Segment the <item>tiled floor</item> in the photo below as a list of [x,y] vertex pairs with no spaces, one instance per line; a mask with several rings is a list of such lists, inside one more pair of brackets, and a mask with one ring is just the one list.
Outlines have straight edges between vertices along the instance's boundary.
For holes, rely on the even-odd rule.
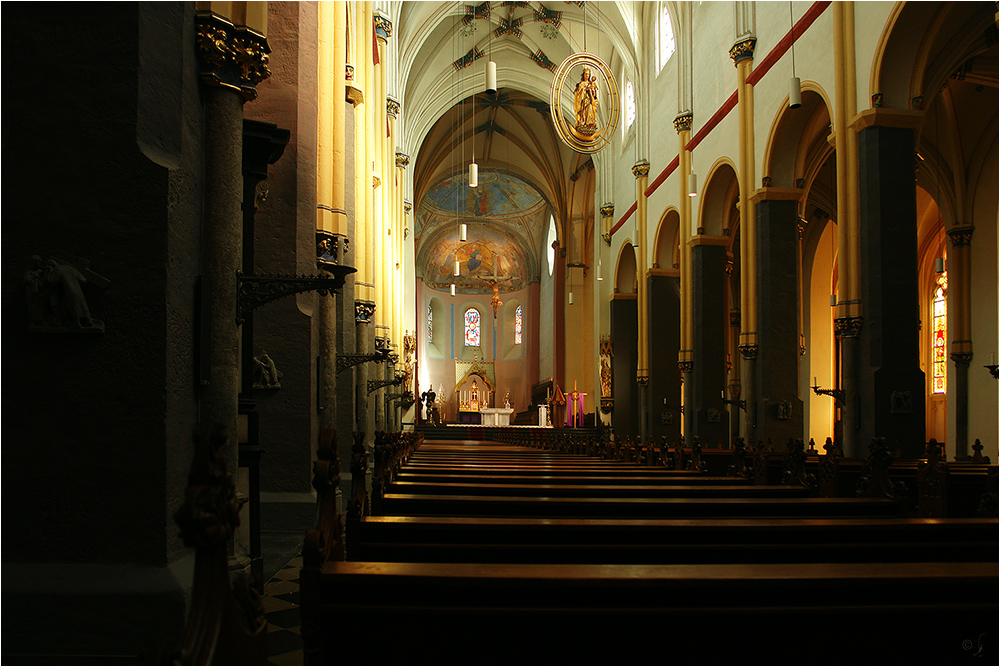
[[299,554],[293,558],[264,585],[263,605],[268,626],[267,646],[268,650],[268,665],[303,665],[303,651],[299,605],[299,576],[303,557]]

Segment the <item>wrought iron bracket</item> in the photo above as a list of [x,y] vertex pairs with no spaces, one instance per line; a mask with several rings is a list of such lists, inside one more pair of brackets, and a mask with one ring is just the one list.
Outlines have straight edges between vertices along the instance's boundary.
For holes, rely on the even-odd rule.
[[821,389],[817,386],[811,387],[816,395],[827,395],[832,397],[836,400],[838,404],[843,405],[845,400],[844,390],[840,389]]
[[343,371],[354,366],[370,361],[381,363],[386,360],[386,354],[379,352],[366,354],[350,353],[338,354],[336,357],[336,374],[340,374]]
[[727,405],[732,405],[737,407],[745,412],[746,410],[746,399],[727,399],[723,398],[722,402]]
[[399,386],[402,382],[402,378],[389,380],[383,379],[369,379],[367,383],[367,392],[369,395],[381,388],[388,386]]
[[252,312],[261,306],[283,297],[307,291],[315,291],[322,295],[332,294],[343,287],[346,275],[357,270],[352,267],[334,266],[327,276],[301,276],[272,274],[250,275],[237,274],[237,305],[236,324],[241,325]]

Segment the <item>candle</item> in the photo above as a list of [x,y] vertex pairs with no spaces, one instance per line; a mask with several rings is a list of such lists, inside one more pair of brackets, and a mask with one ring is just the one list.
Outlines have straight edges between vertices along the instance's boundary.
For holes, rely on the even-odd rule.
[[814,387],[818,387],[818,381],[816,376],[814,376]]

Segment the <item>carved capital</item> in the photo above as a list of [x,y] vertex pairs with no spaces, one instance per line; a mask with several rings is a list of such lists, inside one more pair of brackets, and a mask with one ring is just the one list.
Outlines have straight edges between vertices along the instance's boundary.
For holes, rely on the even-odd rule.
[[263,34],[245,26],[236,26],[224,18],[208,11],[198,11],[195,16],[196,32],[196,44],[202,81],[208,85],[229,88],[242,94],[247,101],[257,98],[256,85],[271,75],[268,65],[270,49]]
[[677,362],[679,370],[683,373],[689,373],[693,371],[693,361],[687,360]]
[[600,212],[602,216],[606,218],[613,217],[615,208],[613,203],[606,203],[600,207]]
[[843,337],[855,337],[859,335],[863,324],[863,317],[852,317],[836,318],[834,322],[836,334]]
[[604,233],[601,237],[608,246],[611,246],[612,236],[610,233]]
[[740,353],[743,358],[747,360],[754,360],[757,358],[758,350],[758,346],[755,344],[745,344],[738,347]]
[[409,165],[410,161],[410,157],[406,154],[401,152],[396,152],[395,157],[396,166],[400,168],[405,168]]
[[347,64],[345,71],[345,80],[349,82],[354,82],[355,67],[351,64]]
[[743,60],[753,58],[754,51],[756,43],[756,37],[750,36],[737,41],[730,49],[729,54],[734,63],[738,63]]
[[637,179],[641,177],[647,177],[649,172],[650,166],[648,161],[644,160],[639,160],[632,168],[632,173]]
[[380,13],[376,13],[373,17],[376,37],[385,40],[389,39],[392,35],[393,28],[392,23],[388,17]]
[[400,102],[392,97],[386,97],[386,108],[387,114],[393,118],[397,118],[400,110]]
[[948,234],[951,239],[953,247],[967,246],[971,244],[971,239],[974,231],[974,227],[970,225],[958,227],[948,230]]
[[688,131],[691,129],[693,121],[693,114],[689,112],[678,115],[673,121],[674,127],[676,132]]
[[376,309],[376,305],[374,301],[360,300],[355,300],[355,307],[356,323],[370,323]]
[[968,367],[971,363],[973,356],[973,352],[954,352],[950,354],[950,358],[955,362],[956,366]]
[[409,214],[412,209],[412,202],[405,200],[403,205],[404,213]]

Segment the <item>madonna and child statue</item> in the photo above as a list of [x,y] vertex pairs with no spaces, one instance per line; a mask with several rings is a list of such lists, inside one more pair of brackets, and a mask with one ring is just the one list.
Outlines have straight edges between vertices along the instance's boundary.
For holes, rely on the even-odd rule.
[[598,130],[597,118],[598,96],[599,89],[596,76],[592,76],[590,67],[584,67],[580,82],[578,82],[574,91],[574,106],[576,121],[573,131],[579,138],[584,139],[592,137]]

